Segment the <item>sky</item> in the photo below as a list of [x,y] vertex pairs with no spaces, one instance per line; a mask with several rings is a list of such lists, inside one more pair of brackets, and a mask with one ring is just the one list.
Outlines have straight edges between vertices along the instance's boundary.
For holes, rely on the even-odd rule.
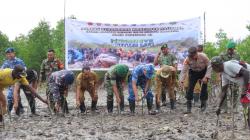
[[[250,7],[249,9],[250,1],[248,0],[0,0],[0,31],[8,36],[11,41],[21,34],[27,35],[31,29],[37,26],[40,21],[43,20],[48,21],[52,28],[56,26],[57,21],[66,17],[73,15],[79,20],[84,21],[104,23],[129,24],[146,24],[168,22],[188,19],[201,16],[203,20],[204,11],[206,15],[205,25],[206,29],[206,41],[216,41],[215,35],[221,28],[226,32],[228,37],[236,40],[245,38],[250,32],[246,29],[246,25],[250,25]],[[202,27],[204,24],[202,19],[202,21]]]

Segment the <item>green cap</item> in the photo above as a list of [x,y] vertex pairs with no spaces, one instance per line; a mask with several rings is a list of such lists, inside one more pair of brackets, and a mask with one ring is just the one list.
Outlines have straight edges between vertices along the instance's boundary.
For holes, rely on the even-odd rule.
[[227,46],[228,49],[231,49],[236,47],[236,43],[232,41],[231,41],[229,42],[228,42],[226,46]]
[[223,64],[223,61],[221,57],[219,56],[214,56],[211,60],[211,65],[218,65]]
[[168,45],[167,44],[163,44],[161,47],[161,50],[165,48],[168,48]]

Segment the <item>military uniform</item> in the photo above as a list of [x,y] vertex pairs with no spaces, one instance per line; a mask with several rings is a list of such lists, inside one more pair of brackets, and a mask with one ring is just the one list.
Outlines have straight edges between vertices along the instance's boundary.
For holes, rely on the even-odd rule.
[[[165,65],[158,70],[157,71],[155,76],[156,88],[156,107],[158,111],[160,108],[160,98],[163,91],[164,93],[166,89],[168,90],[168,94],[170,99],[171,109],[174,109],[175,107],[175,101],[176,99],[174,91],[175,85],[176,83],[174,79],[176,79],[176,72],[173,72],[172,70],[173,68],[174,67]],[[168,76],[162,76],[162,73],[164,73]],[[165,92],[164,94],[166,94]]]
[[64,69],[64,65],[63,64],[60,60],[55,58],[53,61],[49,61],[48,59],[43,60],[41,65],[40,72],[40,82],[42,82],[47,81],[51,73],[57,71]]
[[129,69],[128,66],[127,66],[123,64],[119,64],[112,66],[107,72],[105,75],[105,79],[104,82],[107,93],[107,108],[110,113],[113,111],[113,99],[114,93],[113,86],[115,85],[117,88],[119,93],[120,101],[121,99],[120,106],[120,110],[123,111],[124,111],[124,103],[123,84],[125,81],[126,80]]
[[86,73],[85,75],[82,71],[79,75],[78,73],[77,80],[77,87],[80,87],[81,91],[80,95],[79,99],[80,97],[80,108],[84,113],[86,108],[85,107],[84,100],[85,100],[84,96],[84,92],[87,91],[88,91],[90,95],[92,100],[91,109],[92,111],[96,110],[96,107],[98,99],[97,90],[96,92],[97,84],[97,76],[95,72],[91,71],[88,76]]

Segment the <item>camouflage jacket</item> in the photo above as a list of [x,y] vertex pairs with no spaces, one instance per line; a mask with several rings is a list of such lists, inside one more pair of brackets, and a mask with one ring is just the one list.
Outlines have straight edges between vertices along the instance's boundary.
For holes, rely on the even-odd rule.
[[162,53],[158,59],[158,63],[160,66],[164,65],[175,66],[173,65],[177,64],[177,60],[175,56],[172,54],[170,54],[164,55]]
[[240,61],[240,55],[236,52],[235,51],[233,55],[230,55],[226,52],[222,53],[221,52],[220,57],[223,59],[224,63],[226,61],[232,60],[236,60]]
[[40,72],[40,82],[48,81],[47,80],[49,76],[50,76],[52,72],[58,71],[64,69],[64,65],[63,64],[59,59],[55,59],[52,61],[48,61],[48,59],[44,59],[46,60],[43,60],[41,65]]

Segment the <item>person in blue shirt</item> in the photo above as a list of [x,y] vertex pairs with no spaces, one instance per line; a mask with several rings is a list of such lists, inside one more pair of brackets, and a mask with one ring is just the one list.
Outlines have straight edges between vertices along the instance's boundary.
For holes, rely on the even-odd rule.
[[[26,70],[26,66],[24,62],[24,61],[19,58],[16,57],[14,48],[10,47],[5,50],[6,58],[6,59],[3,63],[1,67],[1,69],[3,69],[7,68],[14,69],[15,66],[19,64],[20,65],[24,67]],[[7,90],[7,96],[8,108],[8,112],[12,112],[11,111],[13,107],[13,86],[10,86]],[[24,112],[23,109],[24,111],[21,101],[21,97],[19,101],[20,112],[22,113]]]
[[[129,76],[128,81],[128,87],[129,95],[128,99],[131,113],[134,114],[135,110],[135,101],[139,102],[137,101],[143,100],[143,98],[146,98],[147,102],[148,112],[149,114],[154,115],[155,113],[156,112],[152,111],[153,101],[153,95],[150,87],[152,76],[153,78],[154,70],[154,66],[151,64],[140,64],[134,68],[132,72]],[[143,91],[141,99],[138,94],[138,90],[137,86],[140,86],[142,90]]]

